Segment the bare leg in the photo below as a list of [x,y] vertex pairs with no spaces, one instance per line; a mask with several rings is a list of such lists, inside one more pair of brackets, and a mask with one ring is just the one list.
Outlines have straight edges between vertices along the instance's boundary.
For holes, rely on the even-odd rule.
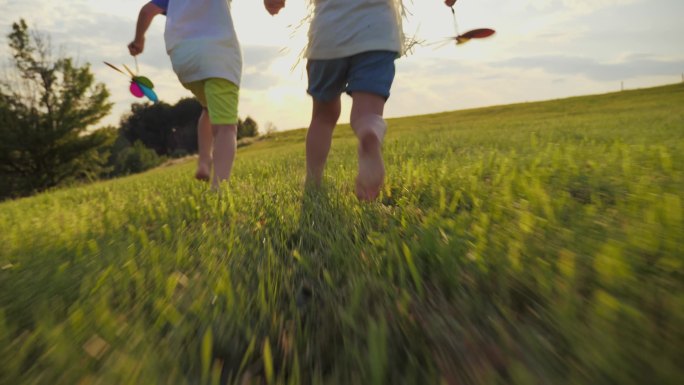
[[213,159],[214,167],[214,177],[211,188],[218,189],[221,183],[228,180],[231,174],[237,148],[237,125],[233,124],[231,125],[212,125],[211,127],[214,139]]
[[307,180],[307,184],[311,184],[315,186],[320,186],[322,179],[325,166],[331,145],[333,131],[338,119],[340,115],[341,107],[340,96],[328,102],[313,101],[312,119],[307,133],[306,144]]
[[385,99],[379,95],[362,92],[354,92],[352,96],[353,102],[350,121],[353,129],[359,141],[358,154],[358,173],[356,181],[356,193],[359,200],[370,201],[377,198],[385,176],[385,171],[381,148],[386,127],[382,116],[384,112]]
[[197,170],[195,176],[196,179],[204,181],[209,181],[211,175],[212,157],[211,153],[213,140],[212,127],[209,118],[207,109],[204,108],[198,121],[197,134],[198,132],[198,148],[199,156]]

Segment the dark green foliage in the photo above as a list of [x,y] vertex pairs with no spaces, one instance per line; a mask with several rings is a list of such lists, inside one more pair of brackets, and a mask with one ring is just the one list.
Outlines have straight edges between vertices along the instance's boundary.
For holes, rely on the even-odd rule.
[[146,103],[142,104],[133,104],[130,113],[121,120],[120,134],[130,142],[140,141],[147,147],[155,150],[157,154],[169,156],[181,156],[185,154],[192,154],[197,152],[197,123],[202,109],[200,104],[193,98],[184,98],[172,106],[163,102],[155,104]]
[[[193,98],[184,98],[173,106],[164,103],[152,104],[134,104],[131,109],[131,113],[122,119],[121,128],[121,133],[130,143],[139,140],[146,146],[153,149],[160,155],[168,155],[174,157],[197,153],[197,122],[201,113],[201,105]],[[257,136],[259,132],[257,123],[251,117],[247,117],[244,121],[240,119],[238,123],[238,139]]]
[[0,84],[0,198],[26,195],[75,181],[96,179],[104,170],[108,155],[104,150],[113,139],[111,132],[87,130],[109,113],[111,105],[108,101],[109,93],[103,84],[95,84],[89,65],[78,66],[69,58],[53,58],[49,41],[45,36],[30,33],[25,20],[12,25],[12,33],[8,35],[13,67],[7,76]]
[[172,152],[173,124],[172,108],[168,103],[161,102],[156,104],[146,103],[136,103],[131,106],[131,113],[122,119],[120,130],[120,134],[131,143],[139,141],[149,148],[154,150],[158,155],[166,155]]
[[238,139],[250,137],[254,137],[258,136],[259,132],[257,123],[250,117],[248,116],[244,121],[239,119],[238,122],[238,131],[237,135]]
[[132,174],[142,172],[152,168],[158,166],[163,160],[155,151],[144,146],[141,141],[137,141],[131,146],[127,146],[117,153],[115,161],[113,165],[114,169],[113,174],[118,176]]
[[183,98],[175,104],[172,108],[173,121],[171,155],[173,157],[178,157],[197,153],[198,148],[197,139],[197,123],[202,110],[201,106],[195,98]]

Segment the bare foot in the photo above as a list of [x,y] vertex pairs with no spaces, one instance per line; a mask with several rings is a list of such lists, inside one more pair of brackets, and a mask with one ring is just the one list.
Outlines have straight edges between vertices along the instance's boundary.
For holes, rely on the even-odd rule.
[[202,181],[207,182],[210,180],[211,172],[211,162],[205,162],[199,161],[195,176],[196,179]]
[[380,141],[376,135],[372,134],[368,134],[360,140],[359,149],[359,168],[358,175],[356,179],[356,194],[359,200],[366,201],[371,201],[377,198],[384,179],[385,173],[384,163],[382,158],[381,145]]

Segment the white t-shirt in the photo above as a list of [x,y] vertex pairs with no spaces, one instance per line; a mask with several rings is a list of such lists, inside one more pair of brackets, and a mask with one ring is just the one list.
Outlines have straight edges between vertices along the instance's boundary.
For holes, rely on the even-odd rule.
[[171,60],[173,68],[182,84],[212,78],[224,78],[239,86],[242,72],[242,58],[240,46],[235,31],[231,16],[229,0],[170,0],[168,5],[165,35],[166,48]]
[[332,59],[345,57],[368,51],[379,50],[393,51],[403,54],[404,40],[401,22],[401,0],[312,0],[314,4],[314,12],[309,31],[309,44],[304,56],[309,59]]

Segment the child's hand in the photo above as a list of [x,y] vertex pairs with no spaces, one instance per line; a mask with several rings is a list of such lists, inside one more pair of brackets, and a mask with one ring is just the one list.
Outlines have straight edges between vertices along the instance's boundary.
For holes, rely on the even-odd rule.
[[457,0],[445,0],[445,2],[446,6],[451,7],[454,5]]
[[278,14],[281,9],[285,7],[285,0],[264,0],[264,5],[267,11],[268,11],[270,15],[274,15]]
[[129,51],[132,56],[136,56],[144,51],[145,41],[145,35],[152,21],[156,16],[165,12],[165,10],[151,1],[141,8],[136,26],[136,30],[134,39],[128,46]]
[[135,40],[128,45],[129,52],[132,56],[136,56],[144,51],[145,40]]

